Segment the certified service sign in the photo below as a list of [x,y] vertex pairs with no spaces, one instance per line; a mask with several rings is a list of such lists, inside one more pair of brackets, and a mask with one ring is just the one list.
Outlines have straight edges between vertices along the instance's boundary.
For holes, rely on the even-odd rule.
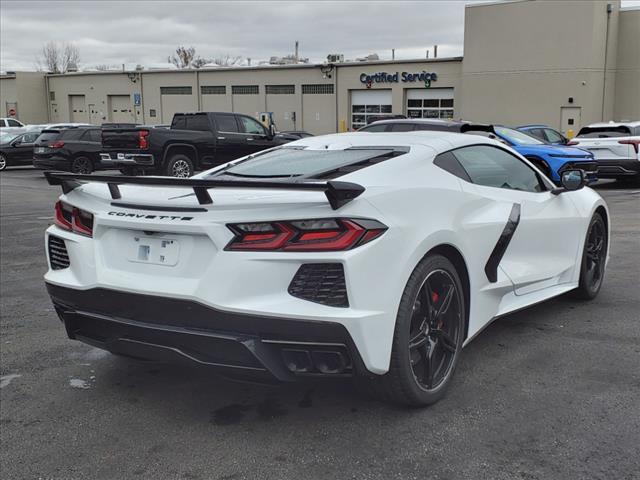
[[380,72],[373,74],[362,73],[359,78],[361,83],[366,84],[367,88],[371,88],[373,83],[398,83],[423,82],[426,89],[429,88],[432,82],[437,81],[437,74],[434,72],[429,72],[423,71],[418,73],[404,72],[386,73],[388,72]]

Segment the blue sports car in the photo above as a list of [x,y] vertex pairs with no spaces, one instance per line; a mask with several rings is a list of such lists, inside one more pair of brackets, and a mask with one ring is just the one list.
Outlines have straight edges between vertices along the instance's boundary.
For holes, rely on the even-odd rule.
[[597,164],[591,152],[578,148],[566,146],[549,144],[523,132],[508,127],[474,123],[465,121],[413,118],[411,119],[395,119],[376,121],[358,130],[362,132],[401,132],[425,130],[446,131],[481,135],[500,140],[514,149],[537,166],[555,183],[559,185],[562,172],[567,169],[578,168],[585,171],[589,181],[597,181]]
[[561,175],[564,170],[572,168],[578,168],[586,171],[589,181],[597,180],[597,164],[592,153],[579,148],[548,144],[530,135],[514,129],[502,126],[493,126],[493,133],[502,140],[541,169],[550,179],[559,184]]

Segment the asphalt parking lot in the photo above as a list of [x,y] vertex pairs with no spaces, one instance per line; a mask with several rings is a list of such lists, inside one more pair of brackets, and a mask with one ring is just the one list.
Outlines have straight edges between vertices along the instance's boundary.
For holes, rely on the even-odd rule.
[[359,394],[350,383],[301,384],[272,387],[235,383],[211,376],[206,371],[126,360],[68,339],[47,297],[42,277],[46,269],[43,237],[60,189],[48,186],[40,172],[28,168],[7,170],[0,175],[1,314],[0,319],[0,453],[2,478],[98,479],[294,479],[317,478],[364,479],[640,479],[640,299],[640,189],[624,189],[611,182],[597,187],[612,211],[612,252],[605,283],[599,297],[589,304],[562,297],[496,321],[465,349],[448,397],[429,409],[402,409],[374,401]]

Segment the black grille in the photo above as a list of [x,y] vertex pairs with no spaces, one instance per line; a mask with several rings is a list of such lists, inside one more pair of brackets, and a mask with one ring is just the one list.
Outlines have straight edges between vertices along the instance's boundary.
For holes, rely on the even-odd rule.
[[289,286],[288,291],[292,296],[313,302],[335,307],[341,307],[345,308],[349,306],[343,267],[340,263],[322,263],[320,264],[305,264],[300,267]]
[[60,238],[50,235],[48,242],[48,249],[50,262],[52,270],[58,270],[70,267],[70,263],[68,254],[64,240]]

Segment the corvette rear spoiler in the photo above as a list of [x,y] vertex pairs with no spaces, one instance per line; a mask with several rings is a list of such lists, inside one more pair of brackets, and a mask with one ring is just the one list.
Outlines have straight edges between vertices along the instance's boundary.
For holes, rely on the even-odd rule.
[[363,186],[354,183],[338,181],[316,182],[290,182],[251,180],[212,180],[188,178],[132,176],[110,176],[79,174],[45,171],[44,175],[50,185],[60,185],[64,193],[68,193],[84,183],[107,183],[112,199],[116,200],[121,198],[119,185],[138,185],[164,187],[173,187],[192,188],[197,199],[201,205],[214,203],[208,190],[216,188],[239,188],[262,189],[303,190],[323,191],[327,198],[333,210],[340,208],[362,194],[366,190]]

